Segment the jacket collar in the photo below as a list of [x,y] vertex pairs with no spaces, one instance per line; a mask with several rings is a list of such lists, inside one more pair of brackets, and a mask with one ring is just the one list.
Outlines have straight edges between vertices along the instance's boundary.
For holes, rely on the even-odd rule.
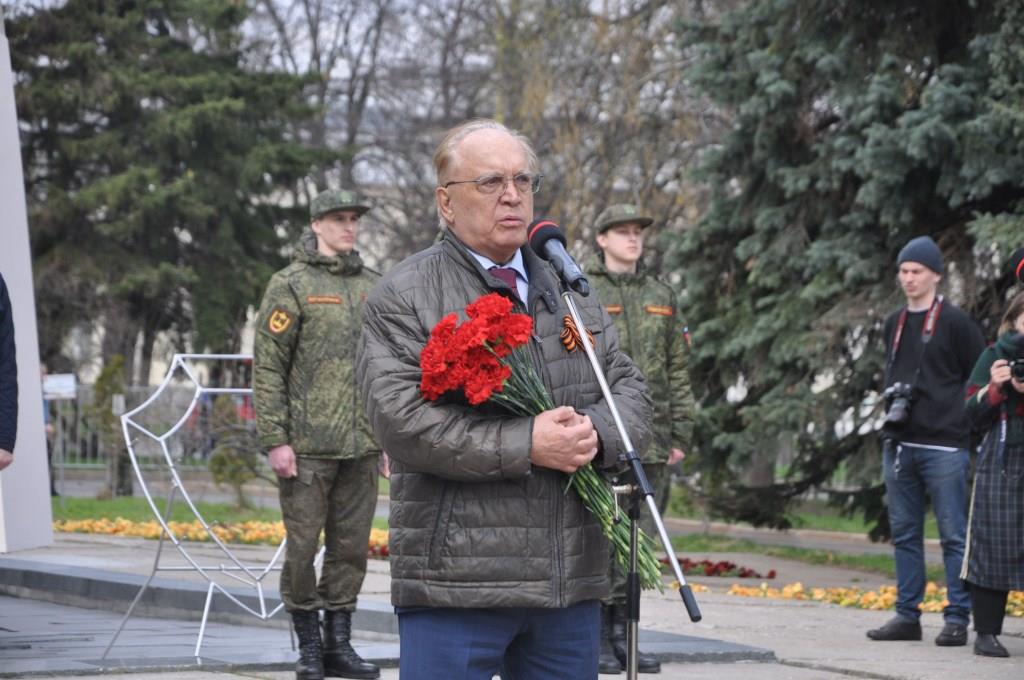
[[587,259],[584,268],[587,273],[596,276],[602,276],[606,278],[615,285],[627,285],[633,283],[641,283],[646,277],[648,273],[647,268],[642,257],[637,263],[637,267],[635,273],[613,273],[608,270],[602,252],[599,251]]
[[[550,265],[535,254],[527,244],[520,249],[529,278],[529,307],[537,297],[541,298],[550,313],[555,313],[559,308],[557,279]],[[460,265],[474,270],[489,285],[497,280],[487,272],[472,255],[467,246],[448,228],[443,231],[442,244]]]
[[307,230],[296,245],[293,260],[324,269],[330,273],[348,276],[357,274],[363,270],[363,262],[358,252],[354,250],[346,254],[334,256],[325,256],[317,251],[316,235],[311,230]]

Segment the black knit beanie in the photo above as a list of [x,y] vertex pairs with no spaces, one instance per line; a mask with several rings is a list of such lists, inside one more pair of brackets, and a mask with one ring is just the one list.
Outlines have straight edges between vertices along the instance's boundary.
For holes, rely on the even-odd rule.
[[909,241],[899,253],[897,264],[900,265],[906,262],[913,262],[921,264],[939,274],[943,274],[943,261],[941,252],[934,240],[928,236],[920,236]]
[[1024,283],[1024,246],[1013,253],[1010,259],[1010,267],[1015,277],[1019,282]]

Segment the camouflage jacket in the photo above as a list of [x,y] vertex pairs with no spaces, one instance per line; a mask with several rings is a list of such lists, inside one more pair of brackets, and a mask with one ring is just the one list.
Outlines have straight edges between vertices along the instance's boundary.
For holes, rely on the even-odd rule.
[[298,455],[325,458],[352,458],[377,453],[355,383],[354,356],[361,329],[362,305],[380,275],[364,266],[357,252],[332,258],[317,253],[315,236],[309,231],[300,242],[292,264],[272,276],[260,306],[254,350],[253,390],[259,443],[267,449],[289,443]]
[[688,353],[683,322],[675,294],[669,286],[646,273],[641,264],[637,274],[612,274],[606,268],[601,257],[593,257],[585,266],[589,281],[616,326],[622,351],[632,358],[645,376],[655,409],[652,444],[642,458],[645,463],[666,462],[671,447],[677,447],[689,453],[691,443],[695,408],[688,370]]

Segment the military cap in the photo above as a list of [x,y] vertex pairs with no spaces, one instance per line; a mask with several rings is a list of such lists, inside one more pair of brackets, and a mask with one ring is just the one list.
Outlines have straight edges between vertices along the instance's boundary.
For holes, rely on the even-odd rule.
[[634,205],[630,204],[616,204],[608,207],[597,217],[597,229],[599,234],[603,233],[613,226],[625,223],[637,223],[643,228],[645,228],[653,223],[653,218],[645,215]]
[[315,220],[323,215],[336,210],[351,210],[356,212],[360,215],[370,210],[370,205],[353,191],[338,189],[340,190],[326,190],[318,194],[312,201],[310,205],[310,218]]

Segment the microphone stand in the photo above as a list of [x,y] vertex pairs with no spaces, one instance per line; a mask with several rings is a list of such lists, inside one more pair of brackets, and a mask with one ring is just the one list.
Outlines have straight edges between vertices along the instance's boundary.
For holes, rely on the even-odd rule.
[[702,616],[691,588],[684,576],[654,499],[654,491],[645,473],[624,425],[605,377],[589,339],[588,333],[569,288],[563,281],[561,295],[580,334],[581,342],[626,449],[625,458],[634,476],[634,484],[612,487],[617,497],[621,494],[628,494],[630,499],[629,514],[631,522],[629,568],[627,579],[627,680],[636,680],[638,672],[637,664],[640,600],[640,579],[638,571],[638,534],[641,503],[646,503],[657,528],[662,543],[680,586],[680,595],[691,621],[696,622],[701,620]]

